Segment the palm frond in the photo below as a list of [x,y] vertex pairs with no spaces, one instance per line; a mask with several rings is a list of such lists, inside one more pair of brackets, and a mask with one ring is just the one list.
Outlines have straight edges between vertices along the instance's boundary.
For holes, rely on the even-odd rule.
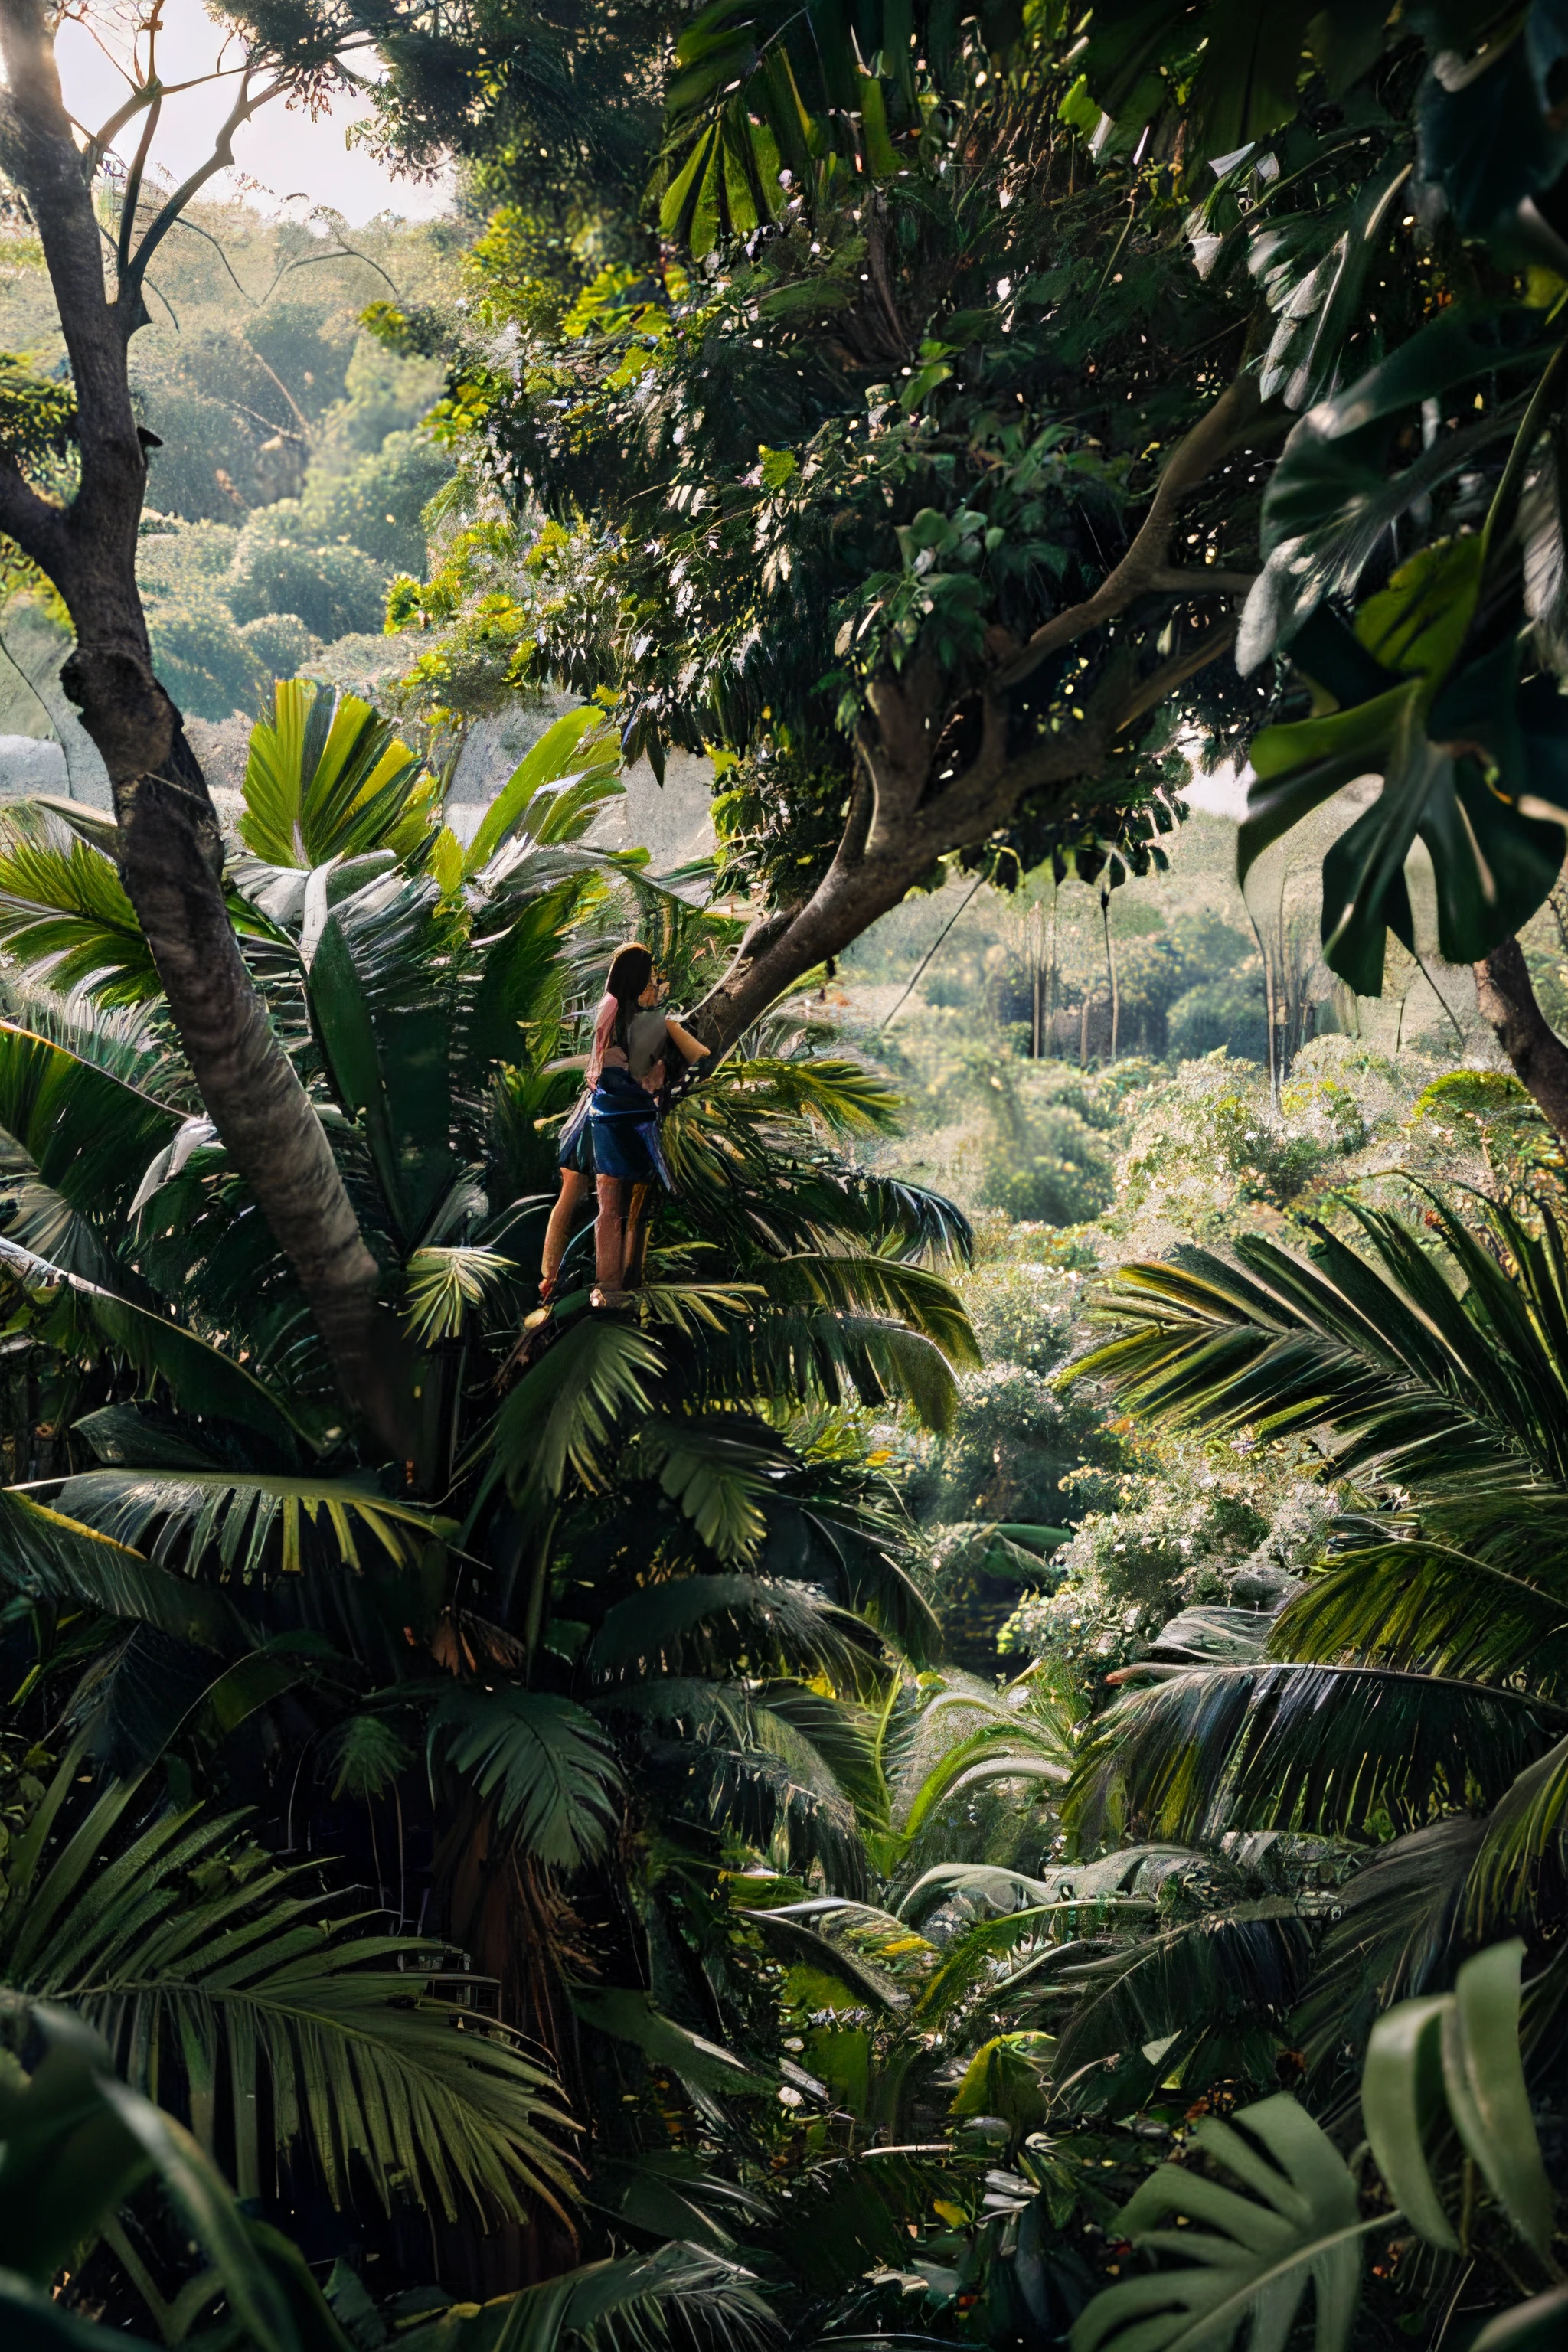
[[[581,2352],[665,2352],[669,2344],[692,2342],[713,2352],[756,2352],[778,2340],[779,2329],[751,2272],[697,2246],[676,2242],[647,2254],[625,2254],[590,2264],[481,2307],[462,2323],[476,2332],[475,2352],[557,2352],[559,2347],[581,2347]],[[423,2328],[405,2337],[410,2352],[427,2352]],[[459,2336],[453,2352],[469,2352]]]
[[820,1869],[824,1882],[854,1897],[868,1891],[869,1869],[853,1804],[823,1777],[815,1752],[809,1755],[804,1770],[789,1758],[762,1745],[759,1727],[756,1746],[731,1747],[711,1738],[679,1749],[682,1808],[722,1828],[724,1835],[763,1854],[781,1846],[789,1870],[798,1873]]
[[625,793],[618,778],[619,754],[601,708],[589,704],[557,719],[531,747],[489,806],[464,856],[464,875],[478,876],[513,838],[550,845],[579,839],[607,800]]
[[1388,2000],[1426,1993],[1448,1983],[1460,1949],[1467,1885],[1487,1826],[1482,1819],[1459,1812],[1379,1847],[1343,1889],[1291,2028],[1313,2073],[1328,2073],[1347,2050],[1363,2046],[1376,2013]]
[[108,2047],[78,2019],[54,2007],[12,2001],[6,2021],[8,2045],[41,2040],[44,2054],[28,2076],[9,2046],[7,2074],[0,2096],[0,2309],[6,2318],[6,2340],[22,2352],[99,2352],[114,2342],[140,2342],[69,2314],[51,2291],[57,2273],[112,2221],[114,2210],[150,2173],[156,2177],[197,2247],[210,2257],[196,2291],[207,2304],[223,2294],[255,2352],[302,2352],[301,2322],[311,2341],[329,2340],[333,2315],[295,2250],[282,2277],[262,2230],[247,2227],[224,2179],[203,2150],[173,2117],[114,2077]]
[[1568,1874],[1568,1740],[1567,1737],[1521,1771],[1498,1802],[1488,1822],[1467,1889],[1467,1923],[1472,1933],[1489,1937],[1531,1919],[1554,1919],[1560,1914],[1563,1888]]
[[396,740],[388,722],[357,697],[313,680],[297,678],[275,683],[273,717],[259,720],[252,730],[244,788],[245,810],[237,828],[247,849],[275,866],[319,868],[333,859],[386,848],[402,859],[419,847],[428,832],[438,793],[436,780],[418,757]]
[[703,1118],[713,1128],[766,1129],[777,1122],[805,1120],[832,1136],[870,1136],[896,1132],[900,1118],[900,1097],[883,1074],[851,1056],[813,1053],[791,1056],[763,1054],[727,1059],[703,1085],[700,1099]]
[[595,1675],[609,1678],[627,1671],[685,1673],[699,1665],[723,1673],[734,1669],[786,1677],[825,1675],[836,1688],[857,1696],[880,1691],[889,1673],[880,1644],[871,1629],[806,1586],[742,1571],[675,1575],[648,1582],[605,1611],[587,1647],[586,1663]]
[[1310,1663],[1347,1659],[1490,1683],[1513,1680],[1522,1657],[1531,1659],[1532,1685],[1544,1696],[1553,1696],[1568,1673],[1568,1646],[1563,1640],[1564,1575],[1557,1560],[1545,1549],[1524,1574],[1510,1570],[1464,1549],[1426,1538],[1418,1524],[1405,1526],[1391,1539],[1384,1525],[1365,1519],[1341,1521],[1333,1555],[1271,1621],[1260,1622],[1274,1654]]
[[558,2210],[570,2175],[552,2135],[566,2125],[551,2080],[507,2033],[421,1993],[430,1949],[407,1937],[355,1934],[353,1920],[322,1923],[321,1895],[237,1835],[237,1817],[213,1817],[197,1809],[162,1814],[102,1861],[104,1847],[137,1792],[121,1782],[100,1796],[43,1873],[15,1890],[0,1921],[0,1967],[16,1991],[68,2005],[106,2037],[133,2087],[184,2084],[194,2131],[209,2151],[226,2129],[240,2195],[256,2196],[261,2180],[258,2086],[268,2082],[275,2146],[309,2145],[334,2203],[349,2202],[356,2168],[363,2166],[382,2204],[412,2185],[454,2219],[460,2198],[516,2216],[539,2199]]
[[1123,1901],[1147,1906],[1152,1895],[1131,1891],[1152,1864],[1161,1872],[1195,1859],[1190,1848],[1133,1845],[1091,1863],[1065,1864],[1037,1876],[992,1863],[947,1862],[934,1865],[921,1875],[899,1904],[900,1916],[915,1922],[956,1896],[968,1905],[981,1902],[1000,1914],[1058,1909],[1103,1909]]
[[1199,1249],[1182,1250],[1171,1263],[1131,1265],[1095,1296],[1097,1311],[1130,1327],[1079,1361],[1070,1376],[1099,1379],[1142,1417],[1222,1428],[1256,1424],[1262,1434],[1281,1435],[1332,1420],[1336,1472],[1405,1483],[1534,1473],[1560,1489],[1568,1473],[1568,1358],[1558,1352],[1555,1336],[1563,1319],[1557,1258],[1493,1204],[1486,1212],[1500,1243],[1535,1276],[1514,1298],[1487,1252],[1451,1218],[1441,1220],[1447,1271],[1423,1252],[1396,1218],[1359,1212],[1371,1253],[1365,1256],[1318,1227],[1310,1261],[1257,1234],[1237,1240],[1235,1265]]
[[957,1402],[957,1388],[948,1360],[931,1340],[899,1323],[876,1316],[806,1307],[776,1307],[716,1339],[705,1350],[697,1369],[705,1398],[741,1391],[798,1405],[907,1402],[925,1426],[940,1431],[950,1426]]
[[234,1358],[156,1309],[121,1297],[13,1243],[0,1239],[0,1255],[26,1283],[67,1285],[107,1343],[143,1376],[156,1375],[165,1382],[176,1403],[195,1415],[213,1415],[250,1430],[293,1454],[300,1432],[288,1408],[273,1391]]
[[[1215,2074],[1271,2076],[1279,2034],[1304,1984],[1313,1951],[1308,1928],[1286,1898],[1273,1898],[1205,1916],[1079,1966],[1057,1969],[1051,1978],[1053,2021],[1059,2003],[1069,2003],[1052,2064],[1053,2079],[1065,2088],[1086,2068],[1100,2074],[1104,2060],[1123,2061],[1102,2088],[1119,2108],[1137,2106],[1163,2079],[1174,2075],[1188,2090],[1198,2091]],[[1077,2104],[1098,2104],[1102,2084],[1089,2080],[1079,2084]]]
[[992,1759],[1004,1766],[1011,1758],[1022,1768],[1038,1764],[1049,1768],[1042,1776],[1024,1769],[1020,1776],[1065,1780],[1071,1750],[1070,1717],[1059,1700],[1045,1689],[1032,1669],[1002,1690],[978,1677],[951,1668],[926,1688],[919,1710],[900,1727],[896,1736],[893,1770],[894,1822],[911,1841],[971,1769]]
[[877,2006],[891,2010],[911,2007],[941,1970],[943,1954],[905,1921],[870,1902],[835,1895],[751,1912],[750,1916],[784,1948],[793,1948],[848,1984],[870,1992]]
[[655,1419],[643,1426],[627,1467],[647,1467],[692,1525],[701,1541],[722,1561],[749,1564],[767,1532],[768,1521],[763,1507],[792,1467],[788,1456],[766,1431],[727,1429],[718,1416],[708,1422]]
[[779,1726],[813,1750],[831,1774],[837,1788],[849,1797],[861,1819],[872,1826],[886,1826],[889,1799],[881,1769],[877,1735],[878,1718],[803,1682],[780,1680],[763,1684],[753,1696],[753,1718],[759,1738],[766,1744],[775,1744]]
[[653,2067],[668,2069],[697,2088],[722,2095],[773,2095],[777,2078],[757,2073],[731,2052],[663,2014],[647,1993],[629,1989],[576,1986],[571,1998],[575,2013],[595,2031],[637,2049]]
[[794,1255],[768,1268],[766,1293],[776,1305],[814,1304],[839,1314],[878,1317],[904,1326],[932,1342],[954,1367],[978,1370],[984,1360],[979,1344],[959,1295],[942,1275],[887,1254],[879,1254]]
[[[561,938],[594,886],[586,869],[561,874],[559,859],[534,857],[521,877],[514,877],[502,904],[482,903],[474,912],[470,953],[474,966],[465,1002],[459,1005],[453,1040],[454,1060],[472,1087],[489,1087],[498,1064],[512,1070],[514,1083],[524,1069],[537,1084],[552,1055],[559,1050],[565,997],[565,982],[561,964]],[[531,1117],[553,1108],[547,1097],[532,1105]]]
[[650,1409],[650,1385],[663,1371],[665,1360],[659,1349],[639,1330],[591,1315],[571,1328],[516,1385],[502,1406],[494,1429],[493,1450],[514,1496],[530,1491],[551,1497],[560,1494],[570,1470],[589,1488],[606,1485],[615,1453],[616,1433],[624,1417],[646,1418]]
[[685,1338],[700,1337],[706,1331],[722,1331],[727,1324],[752,1314],[766,1294],[761,1283],[706,1283],[668,1279],[665,1272],[676,1252],[656,1252],[657,1277],[646,1284],[639,1295],[639,1308],[647,1323],[668,1325]]
[[[14,1169],[26,1170],[56,1196],[68,1217],[111,1218],[127,1206],[142,1166],[168,1143],[184,1122],[184,1113],[66,1045],[8,1022],[0,1022],[0,1150]],[[12,1225],[13,1237],[49,1256],[57,1254],[48,1233],[18,1231]]]
[[391,1228],[405,1252],[425,1240],[426,1222],[461,1169],[456,1146],[453,1078],[456,919],[444,905],[437,884],[394,871],[346,897],[326,916],[309,963],[308,995],[330,1082],[342,1109],[361,1123]]
[[0,1578],[14,1588],[38,1598],[82,1604],[109,1617],[144,1622],[178,1640],[226,1655],[253,1645],[255,1633],[224,1595],[156,1564],[137,1549],[63,1512],[53,1510],[24,1491],[13,1488],[0,1492]]
[[1086,1741],[1061,1812],[1079,1839],[1092,1844],[1129,1815],[1148,1823],[1157,1833],[1192,1843],[1208,1842],[1232,1827],[1300,1829],[1321,1834],[1360,1834],[1382,1809],[1401,1827],[1413,1827],[1446,1809],[1494,1803],[1518,1773],[1549,1746],[1560,1712],[1521,1693],[1377,1667],[1264,1664],[1173,1673],[1156,1685],[1127,1694],[1100,1717]]
[[400,1567],[416,1561],[426,1543],[450,1527],[425,1507],[387,1499],[368,1480],[326,1479],[181,1466],[143,1468],[127,1467],[82,1472],[64,1482],[60,1496],[61,1511],[122,1544],[141,1549],[154,1528],[148,1556],[158,1564],[178,1561],[187,1575],[205,1571],[248,1580],[267,1573],[298,1574],[312,1551],[308,1528],[320,1538],[324,1554],[356,1570],[366,1565],[359,1547],[367,1542]]
[[656,2241],[696,2244],[731,2259],[736,2252],[735,2230],[770,2221],[773,2210],[763,2197],[715,2171],[703,2168],[700,2159],[683,2150],[642,2149],[629,2158],[597,2158],[585,2200],[631,2230]]
[[1064,1787],[1072,1776],[1069,1757],[1054,1727],[1037,1718],[1002,1714],[955,1742],[933,1767],[900,1812],[900,1826],[906,1839],[916,1839],[937,1807],[967,1790],[996,1781],[1037,1782],[1048,1787]]
[[1201,1605],[1184,1610],[1160,1628],[1152,1644],[1151,1658],[1160,1663],[1199,1664],[1250,1663],[1262,1657],[1277,1627],[1278,1616],[1265,1611]]
[[110,1006],[153,1003],[163,990],[144,936],[112,860],[79,839],[68,839],[45,814],[21,803],[7,810],[0,827],[0,947],[62,995],[84,991]]
[[413,1253],[406,1268],[407,1303],[405,1324],[417,1345],[429,1346],[460,1336],[469,1309],[482,1305],[494,1289],[516,1272],[511,1260],[491,1250],[470,1245],[426,1246]]
[[492,1686],[456,1683],[438,1701],[430,1717],[429,1746],[442,1749],[452,1769],[471,1780],[479,1798],[494,1804],[498,1830],[543,1867],[572,1871],[603,1855],[619,1823],[622,1785],[612,1750],[591,1714],[566,1698],[507,1684]]

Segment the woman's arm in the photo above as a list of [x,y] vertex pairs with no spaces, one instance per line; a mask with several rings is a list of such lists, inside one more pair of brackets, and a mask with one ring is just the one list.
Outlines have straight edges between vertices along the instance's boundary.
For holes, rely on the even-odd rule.
[[677,1021],[667,1016],[666,1021],[667,1034],[688,1064],[708,1057],[710,1049],[698,1040]]

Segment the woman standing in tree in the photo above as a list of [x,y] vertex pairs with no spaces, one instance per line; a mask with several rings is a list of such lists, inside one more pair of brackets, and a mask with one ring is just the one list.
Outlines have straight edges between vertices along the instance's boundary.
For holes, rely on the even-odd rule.
[[596,1015],[584,1092],[560,1139],[561,1192],[546,1229],[540,1290],[541,1310],[548,1311],[577,1207],[593,1182],[598,1199],[594,1306],[621,1306],[641,1277],[649,1188],[656,1181],[673,1190],[658,1141],[659,1094],[666,1088],[671,1051],[689,1065],[707,1056],[709,1049],[658,1007],[667,989],[656,975],[648,949],[635,942],[616,951]]

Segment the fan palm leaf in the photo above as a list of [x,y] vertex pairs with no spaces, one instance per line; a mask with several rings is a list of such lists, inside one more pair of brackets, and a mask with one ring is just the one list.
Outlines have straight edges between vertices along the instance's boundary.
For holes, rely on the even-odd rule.
[[613,1753],[590,1713],[568,1699],[508,1684],[490,1686],[458,1684],[439,1697],[429,1720],[429,1748],[442,1749],[453,1769],[470,1781],[482,1800],[493,1802],[498,1827],[507,1839],[544,1867],[570,1871],[603,1855],[619,1823],[622,1783]]
[[239,836],[256,856],[276,866],[316,868],[334,858],[387,847],[401,858],[420,846],[427,835],[438,793],[437,782],[419,758],[395,739],[390,725],[358,697],[311,680],[296,678],[275,683],[273,716],[258,721],[251,732]]
[[569,1471],[591,1489],[608,1484],[616,1457],[616,1434],[625,1416],[647,1417],[651,1408],[651,1385],[666,1369],[660,1348],[637,1329],[590,1316],[567,1331],[544,1359],[527,1372],[505,1400],[494,1427],[493,1453],[514,1495],[560,1496]]

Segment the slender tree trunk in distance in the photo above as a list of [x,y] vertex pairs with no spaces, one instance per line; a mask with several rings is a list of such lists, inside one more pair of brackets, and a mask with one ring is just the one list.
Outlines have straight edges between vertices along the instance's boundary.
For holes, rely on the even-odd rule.
[[[378,1299],[378,1267],[363,1240],[324,1131],[269,1021],[241,955],[224,900],[222,835],[205,778],[183,732],[180,714],[156,677],[135,572],[147,462],[129,395],[129,338],[147,318],[127,233],[121,230],[118,295],[108,297],[103,239],[91,196],[93,155],[79,152],[60,96],[49,17],[38,0],[0,0],[0,48],[8,86],[0,95],[0,164],[25,196],[39,233],[71,362],[80,459],[79,492],[66,508],[40,497],[0,446],[0,525],[52,581],[68,607],[77,643],[60,676],[108,769],[119,831],[121,876],[145,935],[193,1075],[220,1138],[292,1265],[331,1358],[343,1398],[389,1448],[404,1453],[400,1333]],[[226,160],[227,136],[247,110],[243,91],[211,168]]]
[[1524,957],[1517,938],[1509,938],[1474,967],[1479,1007],[1520,1080],[1559,1136],[1568,1141],[1568,1045],[1549,1024],[1534,994]]

